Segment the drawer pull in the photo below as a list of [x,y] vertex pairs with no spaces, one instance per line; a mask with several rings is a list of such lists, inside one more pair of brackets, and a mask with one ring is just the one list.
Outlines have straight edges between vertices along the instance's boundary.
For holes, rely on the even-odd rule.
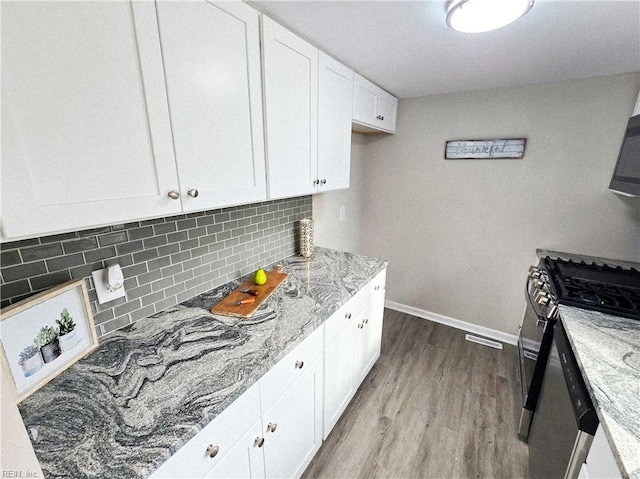
[[352,317],[351,313],[345,313],[345,319],[351,319],[351,315]]
[[357,327],[358,329],[362,329],[364,326],[363,322],[359,322],[361,323],[358,323]]
[[277,423],[269,423],[267,427],[267,431],[272,433],[276,431],[277,427]]
[[175,190],[173,190],[168,193],[168,197],[174,200],[177,200],[180,196],[179,192]]
[[209,445],[206,450],[206,451],[210,458],[213,458],[218,454],[219,450],[219,446],[217,446]]
[[254,443],[254,445],[258,447],[262,447],[264,443],[264,438],[258,437],[256,437]]
[[295,366],[296,369],[302,369],[304,365],[304,361],[296,361]]
[[368,324],[368,320],[369,321],[366,317],[363,321],[364,324]]
[[378,285],[377,284],[374,288],[375,291],[379,291],[380,290],[380,286]]

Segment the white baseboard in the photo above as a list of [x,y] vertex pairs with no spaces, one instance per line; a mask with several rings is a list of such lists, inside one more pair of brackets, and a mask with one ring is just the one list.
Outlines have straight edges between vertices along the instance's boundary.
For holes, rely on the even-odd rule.
[[385,300],[385,307],[397,311],[452,327],[458,329],[477,334],[498,341],[513,345],[517,345],[517,336],[497,330],[477,325],[449,317],[417,308],[409,306],[389,300]]

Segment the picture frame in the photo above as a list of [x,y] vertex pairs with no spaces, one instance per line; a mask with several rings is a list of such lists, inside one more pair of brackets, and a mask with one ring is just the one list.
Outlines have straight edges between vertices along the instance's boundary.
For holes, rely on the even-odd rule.
[[90,352],[97,348],[98,341],[84,278],[70,281],[21,301],[0,311],[0,360],[7,376],[11,379],[15,388],[18,403],[39,389]]
[[468,140],[458,140],[446,141],[445,148],[445,159],[457,160],[474,159],[523,159],[526,146],[526,138],[509,138],[505,139],[490,139]]

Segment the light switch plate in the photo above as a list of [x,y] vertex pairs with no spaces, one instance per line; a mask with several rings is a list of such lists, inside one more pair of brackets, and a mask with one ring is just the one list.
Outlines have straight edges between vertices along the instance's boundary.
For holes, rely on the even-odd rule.
[[107,270],[105,267],[105,269],[94,271],[92,273],[93,280],[97,295],[99,304],[103,304],[114,300],[122,297],[126,297],[126,292],[124,286],[112,292],[108,290],[105,281]]

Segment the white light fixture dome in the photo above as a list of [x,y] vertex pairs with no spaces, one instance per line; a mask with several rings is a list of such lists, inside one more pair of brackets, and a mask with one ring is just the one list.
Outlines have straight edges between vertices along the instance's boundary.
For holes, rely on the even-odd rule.
[[533,5],[534,0],[451,0],[447,7],[447,24],[452,28],[459,31],[469,33],[479,33],[497,29],[513,22],[528,12]]

